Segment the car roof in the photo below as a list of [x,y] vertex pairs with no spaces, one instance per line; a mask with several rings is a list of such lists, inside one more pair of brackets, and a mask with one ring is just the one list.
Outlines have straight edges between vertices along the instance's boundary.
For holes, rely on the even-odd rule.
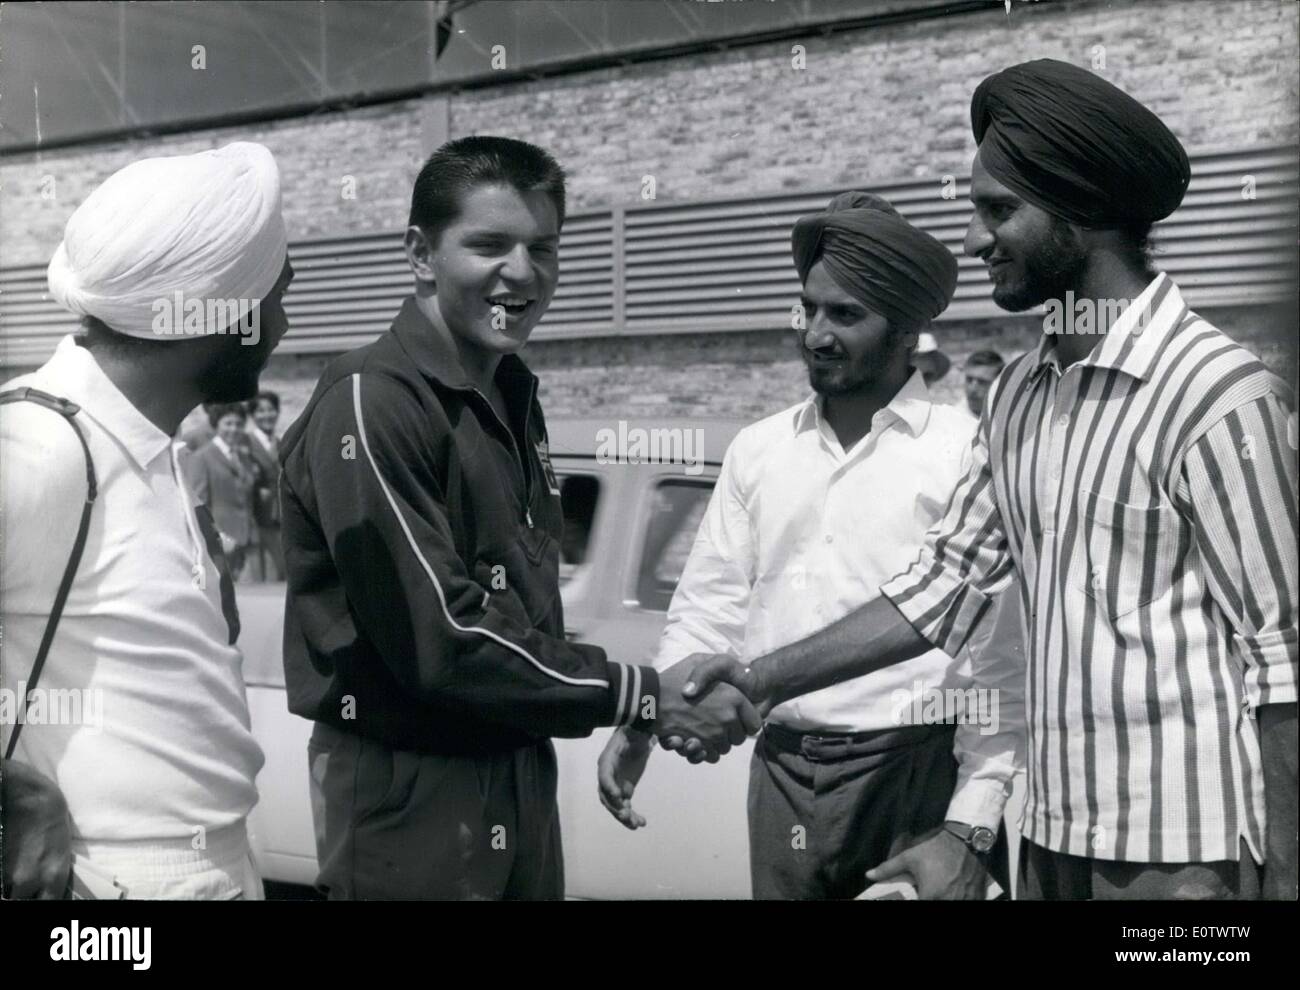
[[600,444],[608,438],[635,437],[633,430],[645,431],[644,437],[672,438],[672,431],[701,430],[704,462],[720,464],[726,450],[739,431],[753,422],[741,419],[712,417],[630,418],[557,417],[548,420],[549,448],[552,454],[594,457]]

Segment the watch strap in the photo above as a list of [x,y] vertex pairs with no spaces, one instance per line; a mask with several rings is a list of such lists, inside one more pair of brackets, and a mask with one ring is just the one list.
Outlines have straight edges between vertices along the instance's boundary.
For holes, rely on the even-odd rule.
[[[945,821],[943,825],[944,830],[955,836],[960,840],[977,855],[987,855],[990,849],[979,849],[975,842],[975,835],[981,831],[992,833],[992,830],[982,827],[954,821]],[[995,840],[997,834],[993,833]]]

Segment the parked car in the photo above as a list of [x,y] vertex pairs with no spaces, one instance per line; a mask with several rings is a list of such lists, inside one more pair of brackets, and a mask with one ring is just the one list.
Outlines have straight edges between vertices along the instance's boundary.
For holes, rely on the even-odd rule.
[[[637,422],[559,420],[550,424],[550,454],[559,483],[566,522],[562,552],[561,579],[567,638],[597,644],[621,662],[649,662],[666,622],[666,613],[716,479],[724,451],[744,422],[719,420]],[[634,833],[623,828],[604,810],[597,795],[596,761],[612,730],[599,729],[586,739],[555,739],[559,765],[559,795],[568,895],[577,898],[749,898],[746,803],[751,742],[735,749],[716,764],[691,765],[674,753],[654,753],[633,802],[649,824]],[[284,584],[238,586],[246,680],[253,730],[267,756],[258,781],[260,800],[250,819],[254,850],[265,879],[310,885],[317,873],[308,781],[307,743],[312,723],[287,712],[281,657]],[[639,456],[608,456],[611,449]],[[672,453],[681,455],[676,463],[663,462]]]

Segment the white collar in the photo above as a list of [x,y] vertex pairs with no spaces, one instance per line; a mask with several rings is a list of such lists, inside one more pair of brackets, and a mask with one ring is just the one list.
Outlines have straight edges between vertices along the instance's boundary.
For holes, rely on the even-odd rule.
[[170,450],[174,440],[144,416],[117,387],[98,365],[90,351],[78,345],[74,336],[69,334],[60,341],[54,353],[41,370],[42,376],[50,378],[49,388],[62,397],[77,404],[87,416],[94,420],[123,447],[140,468],[146,468],[158,456]]
[[273,435],[268,435],[255,425],[247,431],[268,453],[274,453],[277,440]]
[[[887,405],[876,414],[883,421],[898,419],[913,436],[918,436],[925,429],[933,402],[923,376],[919,370],[913,369],[912,374]],[[814,394],[795,409],[794,430],[796,434],[808,429],[819,429],[824,415],[822,396]]]

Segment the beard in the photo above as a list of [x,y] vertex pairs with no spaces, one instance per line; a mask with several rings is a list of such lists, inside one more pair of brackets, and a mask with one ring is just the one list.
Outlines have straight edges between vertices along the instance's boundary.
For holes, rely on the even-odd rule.
[[204,403],[230,403],[247,401],[255,398],[259,390],[259,377],[271,352],[270,340],[264,334],[255,345],[244,345],[242,336],[234,335],[213,338],[217,345],[212,362],[198,374],[198,384]]
[[1079,284],[1087,261],[1086,253],[1077,241],[1068,225],[1054,217],[1046,239],[1030,253],[1023,254],[1023,273],[1017,281],[995,284],[992,297],[999,307],[1012,312],[1023,311],[1053,298],[1064,299],[1066,292]]
[[855,394],[874,386],[883,374],[900,343],[901,333],[890,327],[884,341],[874,348],[855,357],[841,353],[841,360],[833,366],[819,366],[812,357],[813,353],[801,345],[800,352],[808,371],[810,387],[821,396],[834,397]]
[[804,358],[808,368],[810,384],[814,391],[824,396],[838,396],[855,393],[872,383],[875,377],[871,369],[862,367],[861,362],[851,362],[847,359],[837,368],[819,368],[810,363],[810,359]]

